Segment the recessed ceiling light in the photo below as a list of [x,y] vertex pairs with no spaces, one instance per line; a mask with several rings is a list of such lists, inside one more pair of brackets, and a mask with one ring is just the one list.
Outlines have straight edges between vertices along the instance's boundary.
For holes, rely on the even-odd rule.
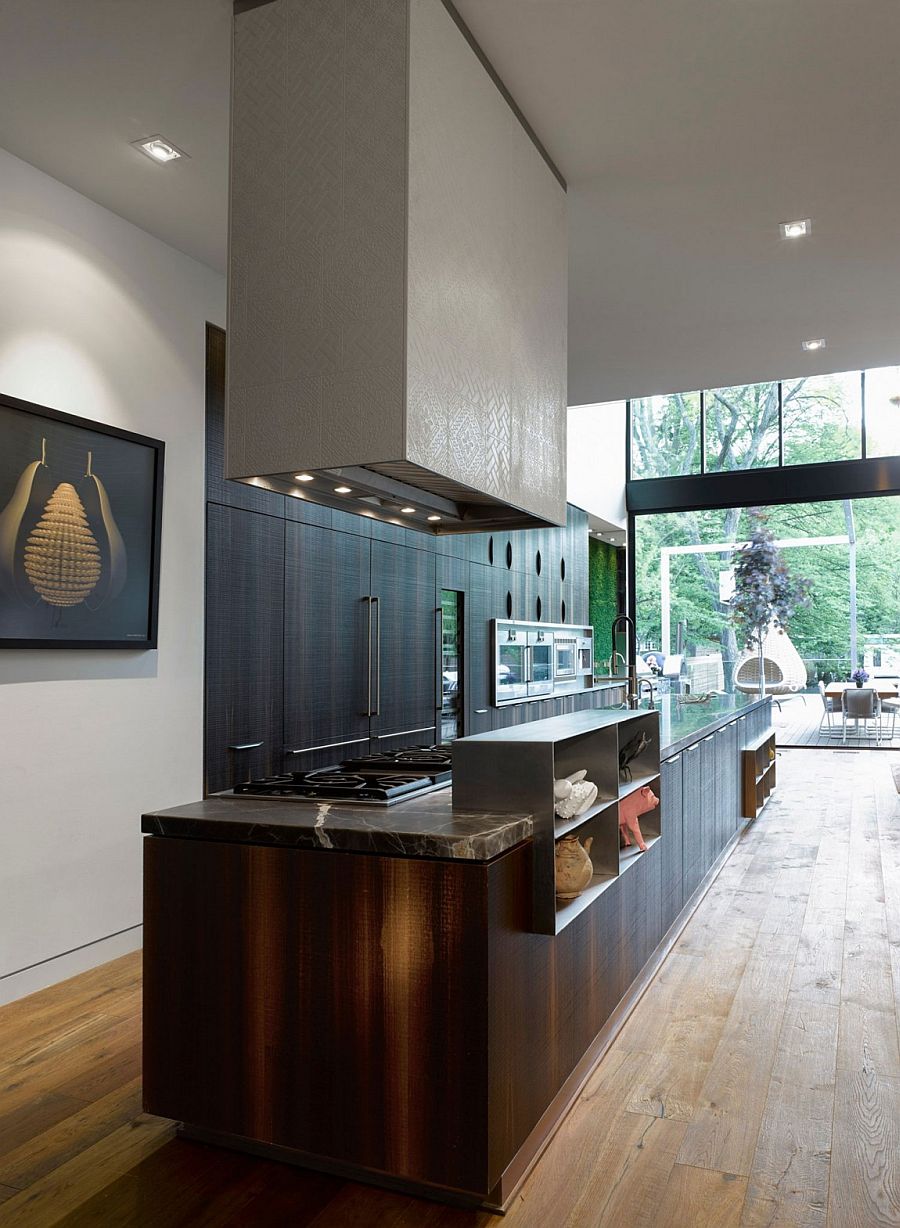
[[351,488],[344,486],[338,486],[334,488],[334,492],[340,494],[347,494],[352,493]]
[[436,514],[432,514],[427,517],[428,522],[437,522],[441,520],[441,516]]
[[309,482],[314,480],[313,474],[305,473],[294,474],[294,480],[302,482]]
[[158,163],[166,163],[190,156],[163,137],[158,134],[132,142],[133,146]]
[[783,238],[795,238],[805,236],[811,234],[811,219],[807,218],[798,220],[781,223],[779,229]]
[[411,506],[405,506],[400,509],[403,514],[413,514],[416,509]]
[[802,341],[802,349],[807,352],[816,351],[826,348],[826,340],[823,338],[819,338]]

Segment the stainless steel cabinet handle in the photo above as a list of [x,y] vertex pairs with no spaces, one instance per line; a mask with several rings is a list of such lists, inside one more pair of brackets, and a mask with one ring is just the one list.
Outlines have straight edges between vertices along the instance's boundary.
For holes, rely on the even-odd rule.
[[490,710],[486,708],[482,709],[476,709],[474,710],[475,714],[485,714]]
[[360,744],[369,740],[368,737],[335,742],[334,743],[295,749],[285,749],[285,754],[296,755],[311,753],[317,751],[351,745]]
[[373,715],[372,706],[372,657],[373,653],[372,638],[372,605],[373,599],[370,595],[362,598],[367,604],[367,697],[365,715],[369,717]]
[[381,699],[381,628],[380,597],[372,596],[371,601],[375,608],[376,620],[376,639],[375,658],[376,674],[375,707],[372,715],[376,716],[380,715]]
[[245,751],[258,748],[264,745],[263,741],[230,745],[226,748],[231,751]]
[[380,735],[376,735],[377,740],[384,740],[395,737],[403,736],[407,736],[418,733],[436,731],[436,725],[429,725],[429,726],[413,729],[402,730]]
[[442,607],[438,606],[435,611],[436,621],[436,676],[435,699],[435,711],[440,713],[443,709],[443,613]]

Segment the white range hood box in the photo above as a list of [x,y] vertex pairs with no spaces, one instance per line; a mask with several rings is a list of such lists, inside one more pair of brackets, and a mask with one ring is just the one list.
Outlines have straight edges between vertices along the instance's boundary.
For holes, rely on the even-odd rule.
[[[567,239],[565,187],[442,0],[238,0],[235,10],[232,122],[226,476],[434,532],[565,523]],[[314,476],[302,485],[293,479],[301,471]],[[350,486],[351,495],[335,495],[337,485]]]

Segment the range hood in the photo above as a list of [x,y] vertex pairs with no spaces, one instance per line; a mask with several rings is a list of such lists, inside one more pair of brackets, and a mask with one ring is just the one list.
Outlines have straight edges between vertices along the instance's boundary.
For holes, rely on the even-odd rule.
[[565,185],[448,2],[427,0],[238,0],[235,6],[231,160],[226,477],[434,533],[565,524],[567,242]]

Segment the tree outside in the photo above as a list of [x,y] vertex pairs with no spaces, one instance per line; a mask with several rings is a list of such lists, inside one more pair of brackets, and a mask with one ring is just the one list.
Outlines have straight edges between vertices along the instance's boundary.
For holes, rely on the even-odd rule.
[[[859,645],[868,637],[900,634],[900,500],[885,497],[865,500],[788,505],[767,508],[768,525],[777,539],[854,534],[856,540]],[[846,545],[787,549],[784,559],[792,571],[809,579],[814,599],[792,619],[790,636],[807,662],[809,679],[848,676],[855,663],[850,661],[850,592],[849,549]],[[849,459],[860,455],[860,410],[859,373],[783,381],[784,464],[800,464]],[[661,637],[660,549],[664,546],[739,543],[749,539],[751,528],[745,508],[639,516],[636,520],[635,558],[638,637],[642,648],[659,648]],[[706,394],[706,469],[718,471],[766,467],[778,462],[778,384],[716,390]],[[671,556],[671,618],[686,625],[686,645],[692,653],[722,652],[727,680],[740,649],[720,581],[732,568],[731,551],[712,554],[687,554]],[[635,478],[699,472],[699,393],[632,401],[632,463]]]

